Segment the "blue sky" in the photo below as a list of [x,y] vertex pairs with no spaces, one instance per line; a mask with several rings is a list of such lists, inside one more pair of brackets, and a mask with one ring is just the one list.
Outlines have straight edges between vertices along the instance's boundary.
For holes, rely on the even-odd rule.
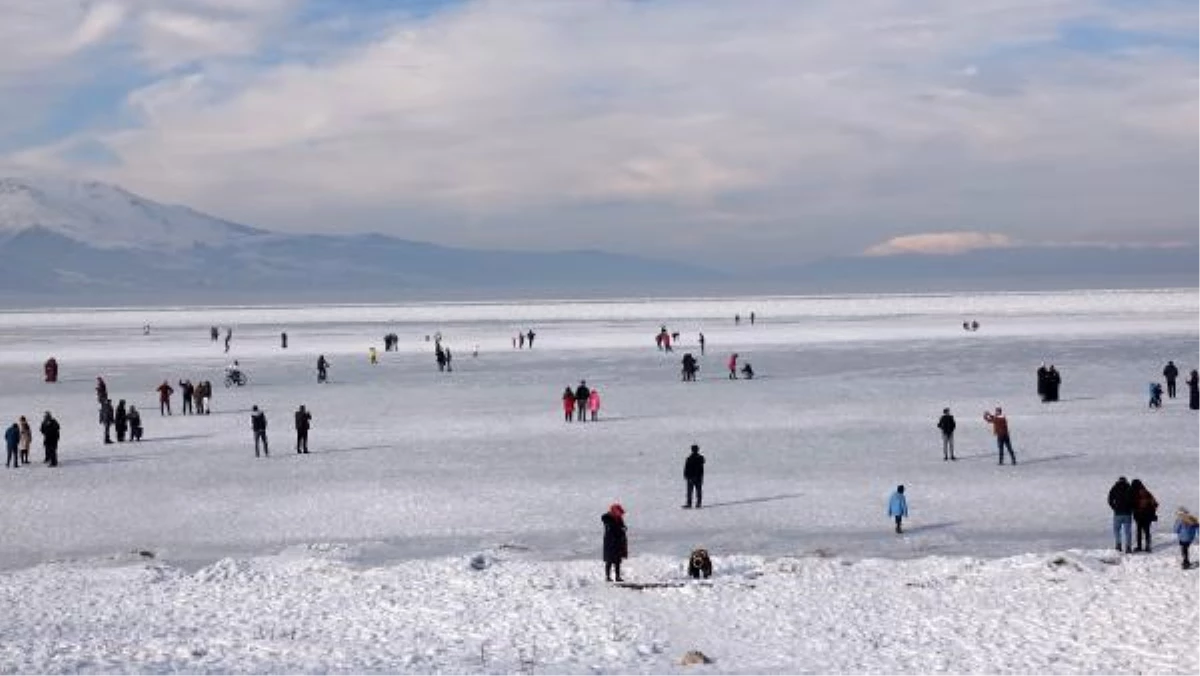
[[184,203],[232,220],[288,231],[375,231],[457,245],[540,249],[586,247],[725,262],[752,265],[888,249],[888,241],[947,250],[1009,244],[1194,244],[1197,238],[1197,3],[1111,0],[840,1],[836,0],[92,0],[0,1],[0,173],[78,176],[110,181],[159,200]]

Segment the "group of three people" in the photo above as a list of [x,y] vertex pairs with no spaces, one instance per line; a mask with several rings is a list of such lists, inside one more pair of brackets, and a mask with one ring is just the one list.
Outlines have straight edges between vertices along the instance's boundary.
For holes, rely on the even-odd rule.
[[578,387],[573,390],[570,386],[566,387],[561,398],[565,421],[570,423],[573,419],[582,422],[586,421],[590,412],[591,421],[597,421],[601,402],[599,391],[588,386],[585,381],[581,381]]

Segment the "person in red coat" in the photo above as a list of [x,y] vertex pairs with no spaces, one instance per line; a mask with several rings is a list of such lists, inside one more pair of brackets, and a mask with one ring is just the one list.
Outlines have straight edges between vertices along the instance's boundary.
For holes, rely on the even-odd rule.
[[733,353],[728,361],[729,379],[735,380],[738,379],[737,372],[737,361],[739,356],[737,353]]
[[576,406],[575,397],[571,387],[568,386],[564,391],[562,398],[562,404],[564,412],[564,417],[565,421],[570,422],[573,420],[573,416]]
[[171,403],[170,398],[174,391],[167,381],[163,381],[161,385],[156,388],[159,394],[160,408],[160,415],[171,415]]

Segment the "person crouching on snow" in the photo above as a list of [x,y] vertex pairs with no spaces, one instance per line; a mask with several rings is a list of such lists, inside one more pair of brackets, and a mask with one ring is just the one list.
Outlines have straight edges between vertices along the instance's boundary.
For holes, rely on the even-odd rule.
[[1200,521],[1184,507],[1179,507],[1177,511],[1177,518],[1174,527],[1181,548],[1182,558],[1182,566],[1185,570],[1190,568],[1189,549],[1200,530]]
[[894,518],[895,522],[895,531],[898,535],[902,533],[902,519],[907,516],[908,512],[904,486],[900,484],[890,498],[889,502],[888,515]]

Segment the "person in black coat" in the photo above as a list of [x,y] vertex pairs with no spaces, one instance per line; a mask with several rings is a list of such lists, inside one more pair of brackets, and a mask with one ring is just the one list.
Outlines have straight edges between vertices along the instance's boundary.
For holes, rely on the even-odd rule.
[[135,406],[130,406],[128,413],[128,419],[130,438],[131,441],[142,441],[143,430],[140,415]]
[[601,520],[605,528],[603,542],[603,557],[605,564],[605,570],[606,580],[612,582],[615,571],[615,582],[623,582],[621,571],[621,560],[628,558],[628,545],[626,528],[623,518],[625,512],[621,504],[612,504],[609,511],[602,515]]
[[684,353],[682,360],[682,379],[685,381],[695,381],[696,378],[697,364],[695,357],[690,353]]
[[684,476],[687,488],[687,498],[684,509],[692,509],[693,490],[695,494],[695,507],[698,509],[702,507],[702,487],[704,476],[705,457],[699,453],[699,445],[693,444],[691,448],[691,452],[685,461]]
[[1108,495],[1108,503],[1113,513],[1113,533],[1117,551],[1122,551],[1122,532],[1125,553],[1132,553],[1132,519],[1135,495],[1126,477],[1121,476],[1112,487]]
[[586,385],[586,381],[581,381],[579,386],[575,389],[575,399],[577,410],[577,420],[581,422],[586,422],[586,417],[585,413],[590,394],[590,388]]
[[45,455],[44,463],[55,468],[58,464],[57,450],[60,436],[60,425],[48,410],[40,426],[40,431],[42,435]]
[[317,383],[325,383],[327,380],[327,372],[329,365],[323,354],[318,356],[317,367]]
[[269,458],[269,450],[267,438],[267,420],[264,412],[259,410],[258,405],[252,406],[252,414],[251,418],[255,447],[255,457],[260,457],[260,441],[261,445],[262,454]]
[[1060,374],[1052,364],[1048,369],[1046,377],[1046,389],[1045,400],[1051,402],[1055,402],[1059,401],[1059,393],[1062,380]]
[[1200,375],[1194,368],[1190,373],[1187,383],[1189,390],[1189,408],[1192,410],[1200,410]]
[[1047,380],[1048,370],[1044,362],[1043,362],[1037,370],[1037,393],[1042,402],[1047,402]]
[[1179,370],[1172,360],[1169,360],[1162,373],[1166,380],[1168,398],[1174,399],[1176,396],[1176,380],[1179,374]]
[[295,427],[297,436],[296,445],[296,453],[309,454],[308,445],[308,433],[311,426],[311,413],[307,411],[305,406],[301,405],[295,413]]
[[99,423],[104,427],[104,436],[103,443],[108,444],[113,443],[110,434],[111,428],[114,422],[115,414],[110,400],[106,399],[101,404],[99,415]]
[[128,419],[125,400],[120,400],[114,414],[114,424],[116,429],[117,439],[118,442],[124,442],[126,439],[126,435],[128,428]]
[[956,422],[954,418],[951,414],[949,408],[944,408],[942,416],[938,419],[937,428],[942,432],[943,450],[944,461],[952,460],[956,461],[957,459],[954,454],[954,434],[956,427]]

